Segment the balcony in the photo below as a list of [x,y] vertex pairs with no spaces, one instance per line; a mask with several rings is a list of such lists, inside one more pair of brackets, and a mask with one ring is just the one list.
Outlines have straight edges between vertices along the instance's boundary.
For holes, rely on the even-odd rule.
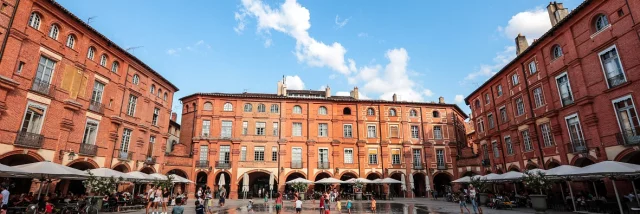
[[438,163],[437,166],[437,170],[447,170],[447,166],[446,165],[442,163]]
[[613,76],[609,78],[607,78],[609,86],[609,88],[613,88],[617,86],[625,83],[627,81],[622,73],[623,72],[618,72],[619,74],[615,76]]
[[616,138],[619,145],[630,146],[636,145],[640,144],[640,127],[636,127],[638,128],[624,130],[621,132],[616,134]]
[[567,96],[569,97],[562,97],[561,100],[563,106],[564,106],[568,105],[573,104],[574,101],[572,96]]
[[482,160],[481,165],[486,167],[487,166],[491,166],[491,163],[489,158],[486,158]]
[[89,110],[92,111],[96,112],[101,114],[104,113],[104,105],[102,103],[94,101],[91,101],[89,105]]
[[330,167],[330,163],[327,161],[319,161],[318,163],[318,167],[316,168],[321,169],[329,169]]
[[96,145],[88,144],[82,143],[84,144],[80,144],[79,153],[81,155],[90,156],[94,156],[97,154],[98,146]]
[[216,161],[215,168],[218,169],[229,169],[231,168],[231,164],[230,162],[222,161],[223,162],[219,161]]
[[38,134],[27,132],[19,132],[17,135],[14,145],[23,147],[34,148],[42,148],[42,147],[44,140],[44,136],[40,134]]
[[416,170],[423,170],[425,169],[423,164],[419,163],[414,163],[413,165],[413,169]]
[[579,140],[573,140],[569,143],[571,144],[567,144],[567,152],[575,154],[580,153],[588,153],[589,151],[588,145],[587,141],[586,141],[582,139],[577,139]]
[[118,159],[119,160],[124,161],[128,161],[132,160],[133,154],[133,152],[123,151],[119,150],[115,150],[116,154],[114,154]]
[[156,163],[157,157],[155,156],[147,156],[144,162],[145,165],[155,165]]
[[209,168],[210,167],[209,162],[208,160],[198,160],[196,163],[196,167],[200,169],[207,168]]
[[37,93],[48,96],[52,96],[55,88],[55,86],[51,85],[49,82],[38,79],[35,79],[32,83],[31,90]]
[[301,161],[292,161],[291,164],[290,168],[293,169],[302,169],[303,167],[303,162]]

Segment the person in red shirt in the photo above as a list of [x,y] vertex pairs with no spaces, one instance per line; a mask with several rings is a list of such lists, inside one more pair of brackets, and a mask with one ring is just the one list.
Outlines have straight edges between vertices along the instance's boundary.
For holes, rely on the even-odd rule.
[[324,214],[325,204],[325,198],[323,194],[320,199],[320,214]]
[[52,214],[53,212],[53,204],[49,201],[47,201],[46,204],[45,209],[45,213],[48,214]]

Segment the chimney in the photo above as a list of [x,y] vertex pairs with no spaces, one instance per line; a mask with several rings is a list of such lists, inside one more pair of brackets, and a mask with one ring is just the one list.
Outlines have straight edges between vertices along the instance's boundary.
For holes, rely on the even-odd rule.
[[278,96],[282,96],[283,94],[283,83],[282,81],[278,81],[277,86],[277,94]]
[[397,101],[397,94],[394,93],[392,97],[392,99],[394,102]]
[[441,104],[445,104],[445,102],[444,97],[440,96],[439,99],[439,103]]
[[554,1],[555,2],[550,2],[548,6],[547,7],[548,13],[551,23],[552,26],[554,26],[558,23],[568,15],[568,9],[564,8],[562,3],[558,3]]
[[357,100],[359,99],[359,95],[358,88],[357,86],[350,92],[350,96],[355,99]]
[[177,119],[177,113],[176,112],[172,112],[171,115],[171,121],[178,122],[176,121]]
[[527,43],[526,37],[522,35],[519,33],[515,39],[516,47],[516,54],[518,55],[525,51],[529,46],[528,41]]
[[325,98],[327,98],[331,97],[331,90],[329,86],[327,85],[325,89]]

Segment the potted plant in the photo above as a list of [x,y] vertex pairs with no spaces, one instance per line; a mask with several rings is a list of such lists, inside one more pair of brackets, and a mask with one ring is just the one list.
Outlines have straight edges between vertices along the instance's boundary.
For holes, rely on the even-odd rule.
[[306,183],[301,182],[297,182],[292,184],[292,188],[299,194],[301,200],[304,200],[305,196],[305,191],[307,190],[308,186]]
[[107,178],[101,177],[96,177],[89,170],[89,177],[82,182],[87,191],[94,194],[92,197],[90,196],[91,203],[95,205],[94,209],[95,208],[102,208],[102,197],[110,195],[116,192],[118,184],[123,181],[122,177],[117,178],[111,177]]
[[486,204],[488,201],[488,195],[486,192],[486,191],[488,187],[487,180],[479,177],[474,178],[473,176],[470,180],[470,184],[474,186],[476,189],[478,193],[479,197],[479,204],[482,205],[486,205]]
[[359,181],[355,181],[353,184],[354,192],[356,196],[356,200],[362,200],[362,188],[364,187],[364,183],[363,183]]
[[539,171],[526,171],[523,177],[523,181],[525,186],[535,191],[539,192],[539,194],[530,194],[529,196],[531,200],[532,206],[537,213],[545,213],[546,209],[547,209],[546,196],[543,191],[551,187],[551,183],[543,172]]

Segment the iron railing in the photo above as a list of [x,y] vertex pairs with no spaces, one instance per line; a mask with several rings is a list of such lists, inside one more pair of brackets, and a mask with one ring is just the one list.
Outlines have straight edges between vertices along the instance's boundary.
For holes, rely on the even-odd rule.
[[157,160],[157,157],[155,156],[147,156],[144,162],[144,164],[149,165],[155,165]]
[[625,83],[627,81],[621,71],[618,75],[611,77],[606,80],[608,80],[609,88],[612,88]]
[[481,163],[483,167],[484,166],[490,166],[491,164],[490,159],[488,158],[484,158],[486,159],[483,159]]
[[209,162],[208,160],[198,160],[196,163],[196,167],[199,168],[208,168],[210,167]]
[[32,83],[31,90],[38,93],[49,96],[53,96],[52,95],[55,90],[53,85],[46,81],[41,80],[39,79],[35,79]]
[[413,169],[418,170],[422,170],[424,169],[424,165],[421,163],[413,163]]
[[561,101],[563,105],[564,106],[572,104],[574,101],[572,96],[567,96],[569,97],[563,97],[562,96]]
[[571,144],[567,144],[567,151],[570,153],[575,153],[573,154],[580,153],[588,153],[589,151],[588,145],[586,140],[580,139],[576,139],[578,140],[573,140],[569,143]]
[[117,151],[117,158],[120,160],[126,161],[131,160],[133,156],[133,152],[123,151],[119,150],[115,150]]
[[328,169],[330,168],[330,164],[329,162],[319,161],[318,164],[318,169]]
[[42,147],[44,140],[44,136],[40,134],[33,133],[27,132],[19,132],[14,143],[15,145],[24,147],[33,148],[42,148]]
[[96,145],[91,144],[87,144],[83,143],[84,144],[80,144],[79,153],[79,154],[87,156],[94,156],[97,154],[98,146]]
[[301,161],[292,161],[291,164],[290,168],[293,169],[302,169],[303,167],[303,162]]
[[216,161],[215,168],[218,169],[229,169],[231,168],[231,164],[230,162],[222,161]]
[[616,134],[617,141],[619,145],[626,145],[624,146],[632,145],[636,145],[640,144],[640,127],[635,127],[637,128],[624,130],[621,132]]
[[94,101],[91,101],[89,105],[89,110],[99,113],[104,113],[104,105],[102,103]]
[[447,168],[446,164],[440,163],[438,163],[437,166],[437,170],[447,170]]

